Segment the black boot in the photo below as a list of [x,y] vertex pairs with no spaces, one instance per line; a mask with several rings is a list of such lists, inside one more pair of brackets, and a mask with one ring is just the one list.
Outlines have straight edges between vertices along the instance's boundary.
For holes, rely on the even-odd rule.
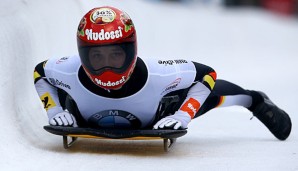
[[265,93],[261,92],[251,91],[251,94],[253,98],[253,103],[251,107],[249,108],[253,113],[271,132],[275,137],[281,140],[285,140],[289,135],[291,131],[292,123],[291,125],[291,120],[288,114],[284,111],[276,106],[268,97]]

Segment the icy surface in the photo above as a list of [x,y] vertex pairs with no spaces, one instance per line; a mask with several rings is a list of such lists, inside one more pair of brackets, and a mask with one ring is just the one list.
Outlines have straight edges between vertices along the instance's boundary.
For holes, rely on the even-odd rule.
[[[297,68],[298,60],[298,20],[279,16],[256,9],[247,9],[227,10],[216,5],[184,3],[184,4],[143,0],[135,0],[119,1],[104,0],[92,2],[69,0],[65,1],[51,0],[47,1],[27,0],[1,0],[0,5],[0,48],[1,53],[0,92],[1,96],[0,101],[0,139],[0,166],[1,170],[44,170],[137,170],[141,171],[154,170],[271,170],[298,170],[297,102],[298,92]],[[42,126],[47,124],[47,118],[33,86],[33,68],[39,62],[53,56],[62,56],[76,54],[76,31],[78,23],[84,13],[95,6],[112,5],[125,10],[132,17],[138,32],[139,56],[144,58],[159,57],[163,59],[172,58],[186,58],[212,66],[217,72],[219,78],[229,80],[249,89],[253,89],[265,91],[275,103],[288,112],[292,118],[293,128],[291,135],[286,141],[279,141],[255,118],[250,121],[251,113],[241,107],[235,107],[216,109],[193,121],[189,126],[189,133],[178,140],[174,150],[168,153],[163,152],[161,141],[135,141],[79,140],[71,150],[64,150],[62,146],[62,138],[43,131]]]

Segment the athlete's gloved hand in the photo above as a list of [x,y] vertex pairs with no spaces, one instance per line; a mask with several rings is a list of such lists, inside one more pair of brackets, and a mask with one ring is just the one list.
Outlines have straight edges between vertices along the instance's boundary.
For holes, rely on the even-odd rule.
[[153,127],[155,129],[176,129],[174,130],[181,129],[186,129],[187,127],[187,126],[191,120],[191,117],[187,114],[183,112],[179,111],[178,111],[173,115],[171,115],[164,118],[158,121]]
[[61,112],[55,115],[49,120],[49,124],[51,125],[58,126],[67,126],[78,127],[75,117],[71,114],[68,112],[65,111]]

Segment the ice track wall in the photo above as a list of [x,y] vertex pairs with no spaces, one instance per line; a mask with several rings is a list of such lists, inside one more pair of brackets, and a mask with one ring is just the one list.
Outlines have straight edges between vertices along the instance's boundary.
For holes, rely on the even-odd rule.
[[[62,55],[68,53],[75,53],[75,30],[77,22],[83,9],[80,3],[76,1],[66,1],[62,3],[59,1],[47,1],[47,4],[40,1],[24,1],[1,1],[1,26],[0,30],[1,60],[1,101],[0,105],[1,115],[1,125],[5,125],[5,130],[1,129],[1,135],[5,141],[12,143],[12,140],[7,140],[7,129],[17,130],[14,135],[8,137],[16,140],[20,140],[25,137],[30,141],[38,141],[37,137],[41,134],[40,130],[41,126],[47,122],[40,103],[34,90],[32,73],[36,64],[56,53],[56,55]],[[66,40],[73,40],[70,44],[66,43],[62,44],[57,43]]]

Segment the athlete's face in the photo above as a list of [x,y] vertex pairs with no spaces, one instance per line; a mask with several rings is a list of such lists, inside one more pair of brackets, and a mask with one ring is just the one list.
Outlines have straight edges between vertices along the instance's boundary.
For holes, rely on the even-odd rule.
[[100,69],[104,67],[108,67],[121,68],[124,64],[126,56],[126,54],[124,50],[119,46],[115,45],[111,46],[109,46],[95,47],[91,48],[89,52],[89,59],[90,63],[94,70],[96,70]]

